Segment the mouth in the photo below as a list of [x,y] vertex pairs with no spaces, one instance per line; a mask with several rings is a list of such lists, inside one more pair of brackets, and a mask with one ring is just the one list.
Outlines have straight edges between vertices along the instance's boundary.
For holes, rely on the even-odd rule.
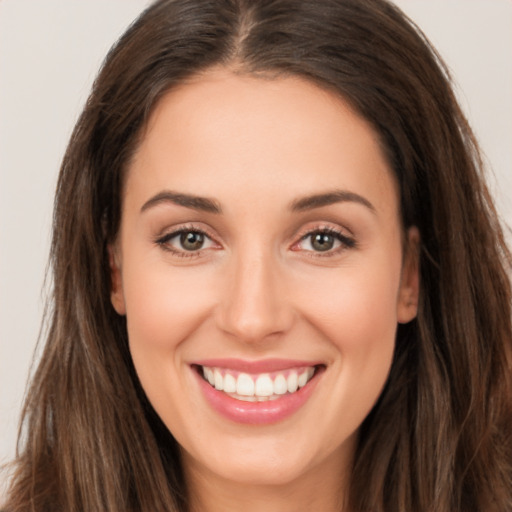
[[253,363],[233,360],[211,360],[211,361],[192,364],[191,368],[195,374],[200,389],[206,401],[215,411],[228,420],[243,424],[259,425],[276,423],[292,415],[307,403],[326,368],[326,364],[310,364],[303,362],[296,362],[276,360]]
[[223,368],[207,366],[197,366],[197,371],[213,388],[224,393],[237,400],[252,402],[261,402],[280,399],[285,395],[293,394],[305,386],[312,379],[320,366],[313,366],[294,368],[281,371],[254,374]]

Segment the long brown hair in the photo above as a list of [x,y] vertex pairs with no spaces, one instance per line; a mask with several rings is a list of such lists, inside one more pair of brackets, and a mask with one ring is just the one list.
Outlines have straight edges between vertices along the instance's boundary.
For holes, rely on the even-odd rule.
[[134,372],[128,348],[125,322],[110,305],[110,279],[107,244],[116,237],[120,218],[124,172],[151,111],[160,98],[173,86],[214,65],[257,76],[298,75],[340,95],[375,127],[400,185],[403,226],[417,225],[421,234],[421,291],[418,319],[399,327],[390,378],[379,401],[362,425],[351,480],[350,509],[357,512],[512,511],[512,350],[510,257],[483,175],[477,144],[451,90],[448,71],[420,31],[394,5],[382,0],[160,0],[145,11],[109,53],[73,133],[61,169],[56,196],[51,264],[54,287],[46,345],[25,403],[21,439],[6,509],[10,511],[187,511],[186,487],[181,470],[179,448],[148,402]]

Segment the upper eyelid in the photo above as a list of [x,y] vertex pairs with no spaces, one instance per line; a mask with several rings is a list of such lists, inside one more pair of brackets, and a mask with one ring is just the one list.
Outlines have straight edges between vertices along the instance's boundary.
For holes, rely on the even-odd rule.
[[318,223],[309,223],[302,227],[296,231],[294,237],[299,240],[304,238],[311,234],[318,232],[330,232],[341,235],[347,238],[355,238],[352,230],[345,226],[330,222],[322,222]]
[[215,238],[208,234],[207,230],[192,226],[181,226],[173,229],[165,230],[158,236],[153,239],[154,243],[162,250],[173,255],[175,257],[185,257],[189,259],[201,258],[206,250],[215,249],[215,247],[210,247],[202,248],[193,251],[189,251],[183,248],[176,247],[169,243],[169,242],[183,233],[190,232],[194,232],[202,234],[214,245],[220,246],[218,241]]
[[165,238],[171,238],[185,232],[197,232],[202,234],[215,241],[217,241],[217,237],[210,232],[212,231],[203,227],[191,224],[184,224],[173,227],[168,227],[160,231],[154,238],[157,240]]
[[330,235],[337,239],[343,243],[349,241],[355,243],[355,241],[353,237],[345,235],[345,234],[339,231],[330,229],[331,230],[324,229],[319,230],[315,230],[311,231],[300,237],[296,243],[300,242],[307,239],[312,236],[319,233]]
[[307,226],[297,232],[301,235],[295,235],[294,240],[290,247],[292,249],[316,233],[327,233],[337,238],[341,245],[340,247],[327,251],[323,253],[309,250],[304,252],[312,253],[317,257],[325,257],[332,256],[341,251],[347,249],[356,248],[358,244],[356,239],[350,230],[337,224],[336,225],[324,223]]
[[[323,232],[328,232],[346,239],[354,240],[354,236],[349,228],[328,222],[322,222],[320,223],[309,223],[295,231],[294,235],[291,238],[291,247],[314,233]],[[185,232],[197,232],[203,234],[215,243],[222,246],[221,237],[216,234],[212,230],[204,227],[201,222],[199,226],[193,222],[191,223],[180,224],[175,227],[170,227],[163,229],[153,238],[155,242],[161,242],[164,238],[167,241]]]

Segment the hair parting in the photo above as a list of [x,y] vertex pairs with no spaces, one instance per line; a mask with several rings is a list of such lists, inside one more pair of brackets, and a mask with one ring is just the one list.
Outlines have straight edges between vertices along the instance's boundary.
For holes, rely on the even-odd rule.
[[117,315],[110,303],[111,281],[107,245],[116,238],[120,223],[124,176],[155,105],[169,90],[215,66],[268,80],[280,75],[301,77],[338,94],[372,124],[388,157],[399,186],[403,227],[417,226],[420,234],[420,298],[418,319],[399,327],[391,373],[382,395],[361,428],[349,493],[349,509],[357,512],[456,511],[501,512],[512,509],[512,347],[510,268],[512,260],[487,187],[478,145],[452,91],[448,70],[421,31],[390,2],[377,0],[158,0],[142,13],[108,54],[72,136],[62,163],[56,193],[51,254],[53,286],[45,346],[25,402],[19,448],[5,510],[9,512],[118,510],[144,512],[188,510],[187,492],[180,460],[180,448],[148,402],[136,375],[129,352],[125,319]]

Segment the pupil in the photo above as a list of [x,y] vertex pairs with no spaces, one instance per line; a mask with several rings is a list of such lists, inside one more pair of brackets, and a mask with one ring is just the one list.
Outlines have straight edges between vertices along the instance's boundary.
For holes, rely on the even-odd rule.
[[199,250],[202,246],[204,242],[204,237],[201,233],[195,232],[187,232],[180,235],[180,242],[183,248],[187,250],[192,251]]
[[315,250],[320,251],[326,251],[332,249],[334,244],[334,240],[333,236],[325,233],[318,233],[313,236],[312,245]]

